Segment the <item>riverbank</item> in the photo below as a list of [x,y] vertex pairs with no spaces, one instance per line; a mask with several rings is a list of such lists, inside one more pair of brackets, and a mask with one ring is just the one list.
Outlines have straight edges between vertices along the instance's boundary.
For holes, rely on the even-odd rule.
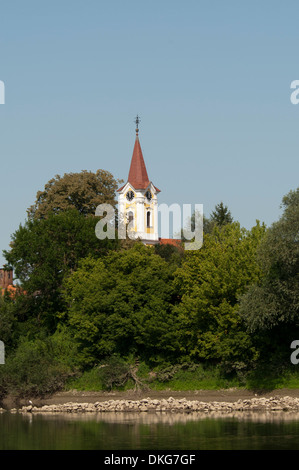
[[185,398],[176,398],[170,397],[167,399],[158,399],[144,398],[140,400],[111,400],[92,403],[84,403],[70,402],[58,405],[44,405],[40,407],[31,405],[22,407],[18,411],[22,413],[80,413],[109,412],[203,412],[207,413],[212,412],[225,413],[229,413],[249,411],[272,412],[274,411],[299,412],[299,398],[285,397],[274,397],[268,398],[263,397],[247,399],[240,399],[235,402],[215,401],[209,402],[205,402],[198,400],[188,400]]
[[166,390],[162,391],[156,391],[136,392],[132,390],[124,392],[81,392],[75,390],[57,393],[49,397],[37,399],[32,399],[30,404],[29,399],[16,401],[11,397],[3,401],[2,405],[5,410],[36,413],[41,412],[47,413],[70,412],[97,412],[120,411],[154,411],[158,412],[165,411],[196,411],[200,412],[219,411],[225,412],[240,411],[299,411],[299,389],[279,389],[269,392],[257,392],[240,389],[228,389],[223,390],[203,390],[184,392]]

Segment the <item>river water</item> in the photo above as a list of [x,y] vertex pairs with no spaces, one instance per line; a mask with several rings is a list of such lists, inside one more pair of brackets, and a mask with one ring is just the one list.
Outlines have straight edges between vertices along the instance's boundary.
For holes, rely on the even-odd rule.
[[299,450],[299,414],[283,412],[271,413],[237,413],[233,415],[224,415],[192,413],[124,413],[118,412],[82,414],[28,414],[4,412],[0,416],[0,450],[184,450]]

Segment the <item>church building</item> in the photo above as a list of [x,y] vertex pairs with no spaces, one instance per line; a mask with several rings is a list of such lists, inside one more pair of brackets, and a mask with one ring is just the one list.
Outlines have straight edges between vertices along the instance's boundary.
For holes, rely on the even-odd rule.
[[135,239],[140,239],[144,244],[149,245],[160,243],[158,229],[158,201],[157,196],[160,191],[149,179],[139,139],[139,129],[138,127],[140,120],[137,115],[136,122],[136,137],[129,172],[128,179],[125,185],[118,189],[119,197],[119,218],[127,225],[130,238]]

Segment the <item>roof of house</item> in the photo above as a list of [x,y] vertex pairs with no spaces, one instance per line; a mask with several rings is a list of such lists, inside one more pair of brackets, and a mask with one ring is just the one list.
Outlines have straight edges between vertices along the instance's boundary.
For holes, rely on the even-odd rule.
[[159,238],[159,243],[162,245],[167,245],[167,244],[179,247],[182,246],[182,240],[180,239],[173,239]]
[[3,297],[6,291],[7,293],[7,291],[12,294],[15,294],[17,290],[17,288],[13,285],[8,285],[7,287],[1,288],[0,287],[1,294]]

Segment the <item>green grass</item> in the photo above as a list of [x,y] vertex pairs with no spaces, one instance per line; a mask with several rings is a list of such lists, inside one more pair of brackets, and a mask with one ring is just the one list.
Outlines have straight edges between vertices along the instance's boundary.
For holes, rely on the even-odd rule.
[[68,390],[75,389],[79,391],[103,391],[103,386],[100,380],[97,367],[93,369],[89,371],[85,371],[81,376],[74,379],[69,380],[66,385],[66,389]]
[[282,381],[282,386],[281,388],[299,389],[299,374],[297,373],[295,374],[291,374],[286,378]]
[[[97,367],[96,368],[83,372],[81,376],[73,379],[70,379],[67,383],[65,389],[68,390],[73,390],[75,389],[79,391],[94,391],[96,392],[107,391],[102,382],[100,378],[99,371]],[[123,391],[131,389],[135,386],[132,380],[128,380],[124,386],[120,387],[114,388],[114,390]]]
[[[229,377],[224,375],[219,368],[215,367],[204,368],[200,365],[194,366],[189,369],[179,368],[176,372],[174,368],[151,370],[145,364],[141,364],[139,370],[138,376],[142,383],[152,390],[157,391],[167,390],[180,391],[205,390],[215,390],[232,388],[236,388],[252,390],[273,390],[282,388],[299,389],[299,369],[288,370],[281,375],[274,372],[270,373],[263,370],[256,371],[248,376],[245,381],[238,380],[238,377]],[[102,391],[106,390],[100,379],[98,369],[96,368],[86,371],[79,377],[68,381],[66,389],[68,390],[75,389],[81,391]],[[135,384],[130,379],[123,387],[113,388],[113,390],[123,391],[133,389]]]
[[293,370],[287,370],[282,373],[275,374],[274,372],[270,373],[266,373],[262,374],[259,370],[258,372],[249,376],[245,386],[249,389],[257,389],[272,390],[284,388],[295,389],[299,388],[299,371]]
[[200,366],[194,370],[178,370],[169,380],[163,381],[156,379],[150,383],[151,388],[155,390],[161,390],[170,389],[175,391],[202,390],[214,390],[241,386],[240,382],[235,378],[229,378],[222,376],[217,368],[205,370]]
[[[229,379],[222,376],[217,368],[205,369],[199,365],[190,369],[179,369],[175,373],[175,366],[164,370],[163,369],[152,371],[145,364],[141,364],[139,369],[138,376],[144,385],[150,389],[158,391],[170,389],[174,391],[203,390],[214,390],[226,388],[237,387],[241,385],[237,379]],[[69,380],[66,389],[74,389],[81,391],[104,391],[105,389],[101,381],[98,370],[99,369],[95,368],[89,371],[85,371],[80,377]],[[115,390],[124,391],[134,388],[134,382],[130,379],[123,387],[113,388]]]

